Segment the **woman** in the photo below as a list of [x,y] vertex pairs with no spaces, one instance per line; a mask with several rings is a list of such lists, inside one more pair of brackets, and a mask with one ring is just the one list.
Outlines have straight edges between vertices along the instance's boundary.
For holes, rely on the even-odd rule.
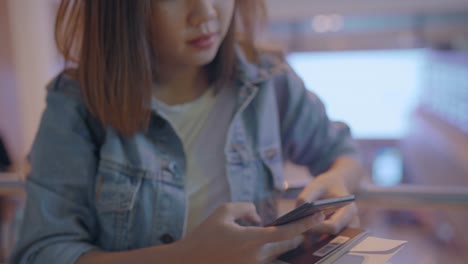
[[[270,261],[301,243],[303,231],[335,232],[350,223],[356,212],[354,204],[343,208],[325,221],[320,214],[281,227],[260,227],[276,217],[276,194],[283,189],[282,160],[287,159],[308,166],[317,177],[299,197],[298,204],[323,197],[346,195],[353,191],[360,175],[360,167],[354,156],[354,150],[346,125],[329,122],[319,98],[308,95],[302,83],[281,57],[273,53],[255,50],[253,40],[256,19],[262,17],[262,2],[249,0],[63,0],[58,12],[56,34],[58,47],[71,65],[49,85],[46,109],[31,153],[32,171],[27,180],[28,199],[20,238],[12,261],[18,263],[260,263]],[[242,43],[235,38],[236,26],[243,27],[245,35]]]

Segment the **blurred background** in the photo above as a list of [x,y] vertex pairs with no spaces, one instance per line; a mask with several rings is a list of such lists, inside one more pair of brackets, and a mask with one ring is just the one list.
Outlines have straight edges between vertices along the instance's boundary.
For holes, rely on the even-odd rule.
[[[371,230],[373,235],[410,241],[408,245],[393,259],[391,263],[468,263],[468,229],[465,224],[468,211],[468,0],[266,0],[270,21],[260,39],[262,43],[285,51],[291,65],[304,80],[307,87],[321,97],[331,118],[349,123],[361,149],[371,185],[363,190],[359,198],[362,225]],[[0,135],[9,158],[2,158],[0,183],[1,241],[1,256],[5,260],[15,239],[16,221],[21,215],[21,202],[24,198],[21,184],[15,180],[27,171],[26,156],[32,144],[44,106],[45,84],[61,69],[62,63],[54,45],[53,28],[58,0],[0,0]],[[290,190],[300,188],[311,176],[301,168],[286,164],[286,171]]]

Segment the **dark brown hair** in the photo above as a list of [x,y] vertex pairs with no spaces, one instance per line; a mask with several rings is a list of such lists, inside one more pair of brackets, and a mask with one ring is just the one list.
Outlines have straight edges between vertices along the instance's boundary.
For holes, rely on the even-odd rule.
[[[155,70],[149,37],[149,28],[151,17],[151,0],[62,0],[57,13],[55,32],[56,43],[68,66],[72,65],[74,69],[71,75],[79,81],[84,99],[90,112],[95,116],[105,125],[109,125],[119,131],[122,135],[129,136],[147,127],[150,116],[150,101]],[[234,48],[236,25],[240,25],[243,30],[243,44],[253,51],[254,35],[259,22],[263,22],[266,18],[263,0],[236,0],[235,22],[233,21],[216,57],[208,66],[211,82],[228,82],[232,77],[235,70]]]

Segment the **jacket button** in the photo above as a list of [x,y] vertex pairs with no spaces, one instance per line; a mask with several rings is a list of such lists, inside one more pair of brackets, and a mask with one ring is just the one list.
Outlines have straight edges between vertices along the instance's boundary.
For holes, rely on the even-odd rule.
[[165,233],[167,234],[163,234],[160,238],[160,241],[165,244],[169,244],[174,242],[174,239],[172,235]]
[[177,170],[177,163],[173,161],[174,162],[170,162],[168,166],[168,168],[172,173],[176,174]]
[[277,153],[277,150],[275,149],[270,149],[266,151],[266,155],[268,159],[273,159],[271,158],[276,157]]

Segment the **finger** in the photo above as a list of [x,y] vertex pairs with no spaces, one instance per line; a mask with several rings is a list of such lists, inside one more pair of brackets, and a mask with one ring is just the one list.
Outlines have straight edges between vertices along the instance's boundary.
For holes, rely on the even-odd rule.
[[241,219],[243,220],[247,220],[256,223],[260,223],[261,219],[256,210],[255,204],[251,203],[227,203],[218,208],[220,212],[220,213],[224,215],[225,219],[230,222],[234,222]]
[[339,233],[344,227],[348,226],[357,215],[357,210],[354,204],[350,204],[337,210],[330,218],[315,226],[311,228],[311,231],[320,233],[335,234]]
[[323,184],[319,184],[317,181],[317,178],[316,178],[310,182],[298,196],[296,202],[296,206],[299,206],[305,203],[314,201],[318,199],[324,195],[326,191],[326,190]]
[[324,221],[325,224],[329,222],[334,223],[337,229],[337,230],[334,231],[337,232],[344,228],[346,226],[350,225],[353,220],[357,215],[357,209],[356,205],[353,203],[348,205],[337,210],[335,214],[334,214],[328,219]]
[[292,239],[281,241],[268,243],[261,247],[260,251],[257,255],[257,261],[260,263],[264,263],[272,261],[282,254],[287,252],[296,248],[303,242],[304,238],[301,234],[300,236],[297,236]]
[[291,239],[296,236],[300,235],[308,230],[324,221],[324,215],[321,213],[317,213],[313,215],[285,225],[269,227],[263,228],[262,231],[265,232],[264,237],[264,243],[271,242],[286,240]]

